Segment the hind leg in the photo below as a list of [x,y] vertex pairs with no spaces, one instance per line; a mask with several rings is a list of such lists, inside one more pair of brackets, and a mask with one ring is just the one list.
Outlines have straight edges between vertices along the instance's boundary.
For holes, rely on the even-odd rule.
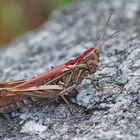
[[68,106],[70,111],[73,116],[74,114],[72,107],[71,109],[69,102],[65,97],[64,95],[68,94],[70,92],[78,86],[76,84],[72,86],[67,88],[60,92],[60,96]]

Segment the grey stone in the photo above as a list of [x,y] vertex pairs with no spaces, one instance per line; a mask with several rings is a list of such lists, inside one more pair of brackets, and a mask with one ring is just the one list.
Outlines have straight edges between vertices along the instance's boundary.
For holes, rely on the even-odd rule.
[[95,45],[99,38],[108,16],[108,12],[110,8],[113,9],[113,14],[106,33],[106,37],[117,30],[121,32],[114,38],[102,45],[100,51],[100,65],[95,75],[96,81],[103,90],[98,91],[94,89],[89,80],[84,80],[78,88],[76,97],[71,97],[72,102],[76,104],[71,104],[75,111],[76,112],[74,116],[71,115],[67,106],[62,102],[57,102],[40,107],[41,106],[28,108],[28,107],[23,108],[18,111],[8,114],[1,114],[0,119],[0,139],[9,139],[13,140],[20,139],[32,139],[36,140],[47,139],[52,140],[56,139],[89,140],[140,140],[140,66],[140,40],[139,36],[140,30],[140,19],[139,14],[140,0],[120,0],[114,1],[108,0],[104,1],[88,0],[79,0],[54,11],[47,22],[38,29],[30,33],[26,34],[22,37],[9,45],[9,47],[0,51],[0,81],[6,81],[20,79],[34,76],[49,69],[51,66],[55,66],[64,62],[78,55],[86,49]]

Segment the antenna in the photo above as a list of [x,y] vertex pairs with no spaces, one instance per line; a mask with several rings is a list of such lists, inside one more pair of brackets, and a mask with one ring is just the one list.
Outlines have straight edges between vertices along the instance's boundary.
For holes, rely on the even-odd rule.
[[120,31],[115,31],[115,32],[111,34],[108,38],[103,41],[98,48],[101,46],[106,42],[117,35],[119,32]]
[[[96,47],[99,49],[101,46],[100,44],[106,32],[107,27],[109,23],[112,13],[110,10],[109,15],[109,16],[104,28],[103,32],[100,37],[98,42],[97,43]],[[114,36],[115,33],[116,35],[116,32],[112,34],[109,39],[108,38],[105,42]]]

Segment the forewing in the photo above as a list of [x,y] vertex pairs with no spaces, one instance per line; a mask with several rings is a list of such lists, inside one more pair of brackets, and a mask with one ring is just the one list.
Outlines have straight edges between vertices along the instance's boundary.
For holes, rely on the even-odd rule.
[[50,78],[54,78],[62,74],[62,73],[66,67],[65,65],[61,65],[59,66],[58,66],[50,70],[35,77],[30,80],[28,80],[28,81],[23,83],[16,86],[16,88],[20,88],[18,89],[23,88],[27,88],[28,87],[29,88],[35,86],[44,81],[48,81]]
[[11,97],[12,96],[24,95],[31,96],[35,96],[45,98],[50,97],[52,98],[60,95],[58,94],[63,90],[63,86],[57,85],[41,85],[43,86],[39,86],[27,88],[20,88],[22,89],[17,88],[5,89],[0,90],[1,95],[2,97],[9,96]]
[[21,79],[23,80],[19,80],[8,82],[0,82],[0,89],[5,88],[10,88],[18,85],[28,81],[27,79]]

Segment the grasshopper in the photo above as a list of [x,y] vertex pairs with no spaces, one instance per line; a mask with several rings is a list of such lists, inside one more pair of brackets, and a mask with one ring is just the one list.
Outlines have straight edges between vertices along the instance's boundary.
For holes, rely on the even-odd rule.
[[[78,86],[82,81],[90,75],[96,73],[99,62],[99,49],[102,44],[101,43],[105,34],[106,29],[108,24],[111,17],[111,13],[110,13],[103,32],[96,46],[92,48],[90,48],[85,51],[80,55],[75,58],[68,61],[61,65],[55,67],[35,77],[28,79],[21,80],[8,82],[0,83],[0,113],[10,112],[17,109],[23,107],[21,106],[26,105],[37,104],[43,102],[48,102],[54,99],[59,96],[68,104],[70,104],[69,103],[65,97],[65,94],[69,94],[71,90],[72,90]],[[115,32],[106,40],[104,42],[113,37],[117,32]],[[97,87],[94,83],[94,86],[97,90]]]

